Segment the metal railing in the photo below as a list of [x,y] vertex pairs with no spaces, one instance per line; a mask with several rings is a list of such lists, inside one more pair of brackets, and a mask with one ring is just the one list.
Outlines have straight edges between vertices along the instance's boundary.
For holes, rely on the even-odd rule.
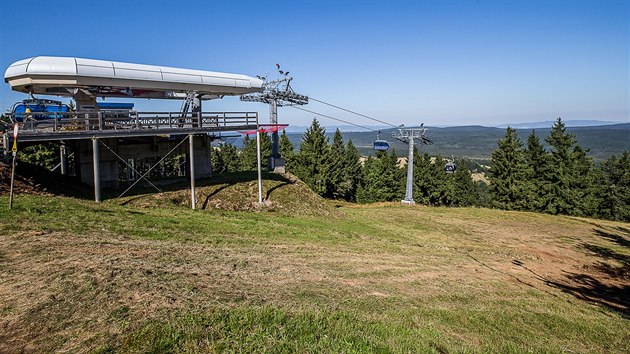
[[102,111],[98,112],[33,112],[26,114],[22,114],[22,121],[17,123],[22,133],[54,132],[101,131],[108,130],[127,130],[131,131],[142,130],[189,129],[212,130],[212,128],[222,128],[252,126],[258,124],[258,112],[195,112],[191,113],[171,112],[119,112]]

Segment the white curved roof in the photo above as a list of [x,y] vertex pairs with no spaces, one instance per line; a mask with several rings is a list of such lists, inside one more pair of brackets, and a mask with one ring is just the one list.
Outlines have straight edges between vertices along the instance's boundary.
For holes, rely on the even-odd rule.
[[16,91],[56,95],[71,95],[78,89],[86,89],[98,96],[107,96],[111,97],[122,96],[153,98],[182,98],[177,93],[193,91],[206,96],[227,95],[237,95],[262,91],[262,80],[244,75],[207,71],[89,59],[68,57],[39,56],[17,61],[8,67],[4,76],[5,81]]

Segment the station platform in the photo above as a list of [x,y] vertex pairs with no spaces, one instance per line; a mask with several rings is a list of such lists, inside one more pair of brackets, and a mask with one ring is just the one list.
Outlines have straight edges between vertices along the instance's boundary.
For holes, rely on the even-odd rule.
[[[256,129],[258,122],[258,112],[198,112],[183,114],[179,112],[138,112],[118,113],[102,112],[33,112],[23,118],[21,122],[17,122],[19,129],[18,142],[37,142],[99,138],[111,138],[142,137],[195,134]],[[11,143],[11,129],[7,129],[4,140]],[[47,115],[45,119],[35,119],[43,115]]]

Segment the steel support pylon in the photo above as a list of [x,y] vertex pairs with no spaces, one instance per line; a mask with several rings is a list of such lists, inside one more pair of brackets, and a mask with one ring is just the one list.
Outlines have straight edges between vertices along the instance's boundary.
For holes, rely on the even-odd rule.
[[413,175],[414,161],[414,154],[415,138],[420,139],[420,142],[426,144],[430,144],[431,140],[426,137],[425,134],[427,130],[422,124],[419,128],[402,128],[398,129],[398,132],[393,134],[393,138],[394,138],[408,144],[407,176],[405,198],[400,202],[404,205],[415,205],[415,202],[413,198],[413,187],[414,179]]
[[412,134],[409,138],[408,146],[409,146],[407,166],[406,194],[404,200],[401,201],[402,204],[407,205],[415,205],[415,201],[413,199],[413,169],[414,139]]
[[[272,134],[271,156],[268,162],[268,170],[273,171],[275,170],[276,166],[284,166],[283,162],[279,161],[280,157],[279,144],[279,135],[276,129]],[[278,109],[277,101],[274,100],[269,103],[270,113],[270,124],[274,125],[278,125],[278,118],[277,107]]]

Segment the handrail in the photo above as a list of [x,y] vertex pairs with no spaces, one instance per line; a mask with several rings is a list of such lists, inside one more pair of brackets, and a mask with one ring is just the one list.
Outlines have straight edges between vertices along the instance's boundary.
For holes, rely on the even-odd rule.
[[17,123],[22,131],[35,133],[40,132],[61,132],[117,130],[127,130],[132,131],[152,129],[206,129],[250,126],[258,124],[258,112],[193,112],[183,116],[178,112],[143,112],[131,111],[127,112],[101,111],[99,112],[33,112],[21,114],[22,121]]

